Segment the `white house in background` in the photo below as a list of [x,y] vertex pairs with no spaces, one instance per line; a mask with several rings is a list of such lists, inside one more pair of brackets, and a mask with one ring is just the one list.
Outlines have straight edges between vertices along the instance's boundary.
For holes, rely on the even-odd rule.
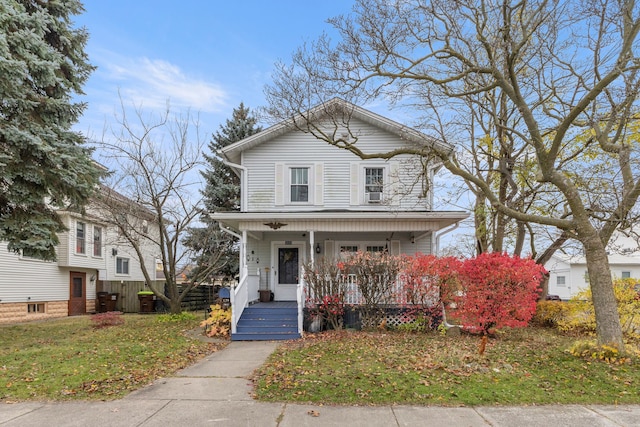
[[[585,256],[573,256],[561,254],[556,254],[544,265],[549,272],[548,294],[557,295],[563,300],[567,300],[589,287],[589,280]],[[640,251],[637,244],[634,240],[619,235],[612,238],[612,242],[609,246],[609,261],[611,272],[613,278],[636,278],[640,279]]]
[[[259,288],[272,291],[275,301],[293,301],[297,303],[299,333],[302,329],[302,305],[303,285],[301,268],[304,263],[323,257],[337,259],[341,254],[358,251],[387,251],[394,254],[432,253],[437,240],[436,232],[468,217],[467,212],[438,210],[433,204],[432,187],[425,181],[416,179],[424,170],[431,181],[440,165],[436,162],[424,164],[415,156],[401,155],[387,161],[380,159],[363,160],[346,150],[335,147],[295,128],[291,122],[283,122],[222,149],[219,154],[241,178],[241,211],[212,213],[212,217],[240,240],[240,282],[231,294],[233,310],[232,338],[239,339],[237,324],[245,308],[259,297]],[[427,147],[434,144],[445,145],[417,131],[339,99],[335,99],[310,111],[310,117],[316,117],[314,124],[326,131],[343,137],[358,136],[357,146],[365,152],[385,152],[407,146]],[[341,111],[349,119],[348,129],[328,119],[323,113],[329,109]]]
[[[126,284],[135,293],[144,287],[144,280],[137,257],[132,247],[118,238],[118,232],[99,219],[95,206],[89,205],[85,216],[69,211],[58,211],[59,216],[68,230],[59,234],[60,242],[56,249],[58,261],[48,262],[29,257],[25,254],[16,254],[0,248],[0,323],[24,321],[46,318],[71,316],[95,312],[97,292],[102,290],[125,294],[128,290],[122,285]],[[145,248],[145,258],[150,266],[155,266],[155,258],[151,249]],[[122,308],[121,302],[118,308]]]

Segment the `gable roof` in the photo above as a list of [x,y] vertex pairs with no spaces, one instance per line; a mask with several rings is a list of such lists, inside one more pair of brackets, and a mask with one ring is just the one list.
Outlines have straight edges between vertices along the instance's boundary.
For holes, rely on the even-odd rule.
[[[242,152],[287,133],[296,130],[304,131],[302,123],[318,121],[339,112],[349,118],[354,118],[394,134],[403,140],[422,146],[432,147],[447,152],[452,152],[454,147],[407,126],[394,121],[339,98],[334,98],[319,105],[304,113],[300,113],[296,117],[285,120],[258,133],[219,150],[219,154],[232,163],[239,164]],[[345,126],[349,123],[344,121]]]

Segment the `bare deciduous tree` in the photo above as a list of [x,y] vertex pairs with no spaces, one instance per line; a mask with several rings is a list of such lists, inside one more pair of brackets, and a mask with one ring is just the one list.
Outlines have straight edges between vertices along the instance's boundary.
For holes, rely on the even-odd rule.
[[[326,35],[295,53],[292,65],[280,64],[272,85],[267,88],[270,113],[279,118],[293,119],[296,126],[338,147],[349,150],[363,158],[385,158],[404,153],[437,156],[448,170],[465,180],[500,215],[523,225],[536,224],[559,229],[564,237],[578,240],[584,248],[595,309],[598,341],[622,348],[622,335],[605,247],[615,230],[628,225],[640,191],[639,145],[636,141],[640,58],[636,54],[640,22],[638,6],[632,1],[568,1],[540,0],[521,2],[506,0],[449,1],[445,0],[357,0],[352,14],[330,20],[341,38],[335,43]],[[497,148],[497,176],[490,179],[478,172],[484,159],[472,169],[437,144],[421,149],[409,148],[389,153],[363,153],[358,147],[357,131],[350,132],[348,139],[340,137],[344,132],[327,132],[311,124],[303,112],[318,103],[327,107],[321,114],[336,127],[348,127],[348,112],[328,100],[337,95],[358,104],[381,99],[422,112],[421,129],[457,147],[480,143],[486,135]],[[530,178],[517,180],[509,170],[516,160],[527,166]],[[534,189],[548,195],[533,207],[523,196]]]
[[[203,165],[201,154],[204,144],[198,133],[198,124],[189,113],[185,117],[172,116],[168,107],[164,113],[155,119],[145,117],[140,109],[135,109],[135,120],[130,122],[123,104],[117,127],[110,130],[111,134],[103,138],[101,148],[112,171],[110,187],[118,191],[105,189],[100,200],[105,222],[117,228],[120,238],[134,248],[147,284],[157,297],[167,305],[172,313],[181,313],[181,302],[193,287],[219,269],[222,252],[215,246],[202,245],[188,248],[181,244],[189,229],[200,215],[199,170]],[[191,264],[195,257],[208,260],[200,265],[196,273],[189,276],[189,282],[178,286],[176,279],[184,267]],[[145,257],[150,251],[161,262],[165,289],[157,288],[155,259],[152,266]],[[214,241],[215,237],[207,236],[207,241]]]

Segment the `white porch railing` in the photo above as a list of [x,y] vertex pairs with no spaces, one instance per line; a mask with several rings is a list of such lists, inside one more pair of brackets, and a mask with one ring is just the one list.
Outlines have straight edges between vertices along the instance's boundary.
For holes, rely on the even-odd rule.
[[[345,304],[352,305],[358,305],[363,304],[362,294],[357,284],[356,276],[352,274],[344,275],[345,289]],[[406,304],[407,300],[404,284],[402,278],[398,277],[395,281],[390,290],[390,294],[389,303],[399,305]]]
[[230,295],[231,308],[232,308],[231,330],[232,334],[237,332],[237,324],[246,306],[248,305],[249,297],[248,275],[245,270],[237,286],[231,290]]

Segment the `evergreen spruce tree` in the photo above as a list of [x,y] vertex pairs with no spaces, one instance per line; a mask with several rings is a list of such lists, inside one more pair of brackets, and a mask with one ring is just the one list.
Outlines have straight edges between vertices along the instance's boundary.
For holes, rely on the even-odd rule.
[[[204,156],[208,163],[208,168],[201,173],[205,180],[205,187],[203,191],[204,211],[201,219],[205,227],[191,229],[189,237],[185,240],[185,244],[195,249],[200,255],[196,260],[196,266],[191,276],[201,276],[203,270],[211,270],[210,260],[215,259],[222,267],[215,269],[220,273],[232,277],[238,273],[238,250],[237,245],[233,238],[220,230],[218,223],[209,218],[209,212],[232,211],[240,211],[240,178],[230,167],[224,164],[217,154],[218,150],[260,132],[262,128],[257,125],[257,118],[251,114],[251,110],[240,103],[239,107],[233,110],[231,119],[227,119],[225,125],[221,125],[219,130],[214,134],[209,146],[211,154]],[[218,258],[215,253],[224,252],[222,257]]]
[[71,17],[84,11],[80,1],[0,0],[0,240],[8,242],[8,249],[15,252],[26,251],[31,256],[49,260],[55,260],[55,247],[58,242],[57,233],[65,229],[55,210],[66,208],[81,209],[93,192],[99,179],[100,170],[91,158],[91,153],[83,136],[70,130],[85,108],[83,103],[73,102],[72,97],[82,93],[81,87],[94,68],[89,64],[84,49],[88,36],[85,29],[73,29]]

